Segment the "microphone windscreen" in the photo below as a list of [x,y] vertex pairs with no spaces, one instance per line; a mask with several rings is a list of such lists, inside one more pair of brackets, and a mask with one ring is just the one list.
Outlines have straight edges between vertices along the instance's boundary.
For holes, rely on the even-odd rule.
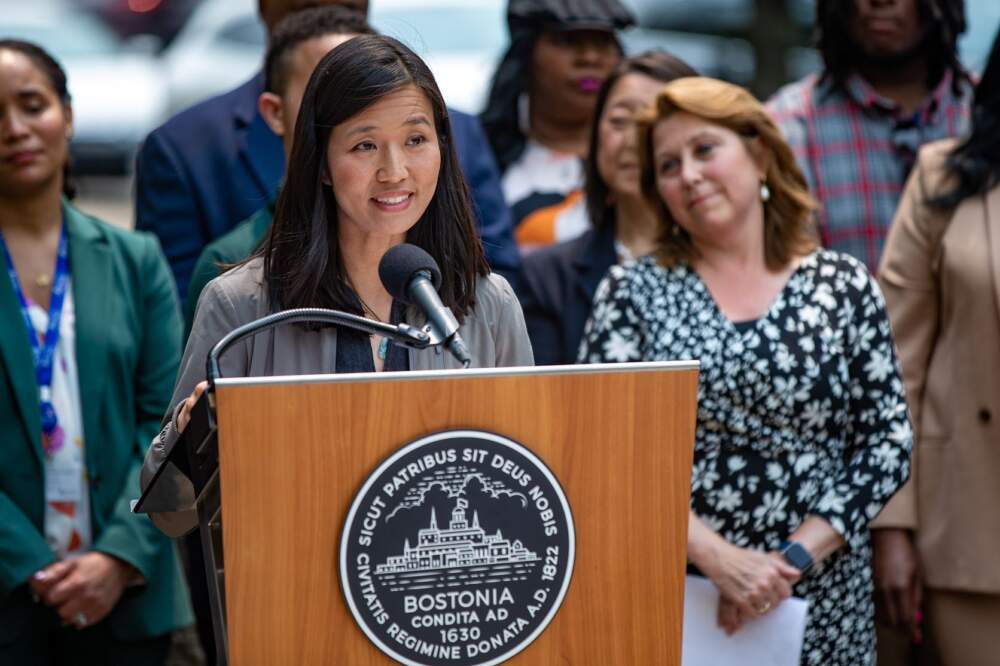
[[427,271],[436,290],[441,285],[441,274],[437,263],[431,255],[421,248],[411,244],[404,243],[390,248],[383,256],[379,264],[379,275],[383,285],[393,298],[407,303],[409,299],[406,290],[416,272],[420,271]]

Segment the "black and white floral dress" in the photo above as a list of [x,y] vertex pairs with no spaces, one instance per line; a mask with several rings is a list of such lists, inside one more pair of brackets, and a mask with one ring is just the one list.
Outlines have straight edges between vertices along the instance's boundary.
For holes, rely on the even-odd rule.
[[599,288],[580,350],[581,363],[695,359],[701,362],[691,504],[693,511],[731,544],[766,550],[776,549],[809,514],[822,517],[843,535],[848,545],[805,576],[795,587],[795,595],[808,599],[810,606],[802,664],[856,666],[875,663],[870,541],[867,526],[908,476],[912,438],[895,351],[881,293],[866,268],[852,257],[821,249],[804,258],[764,316],[748,325],[734,325],[723,315],[698,275],[684,264],[665,269],[649,257],[612,269]]

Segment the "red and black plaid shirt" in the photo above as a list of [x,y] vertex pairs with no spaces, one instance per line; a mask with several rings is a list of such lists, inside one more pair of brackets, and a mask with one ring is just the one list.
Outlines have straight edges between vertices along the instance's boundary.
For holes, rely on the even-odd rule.
[[953,92],[953,74],[947,73],[932,93],[914,114],[905,115],[896,103],[880,95],[860,76],[853,74],[841,85],[815,75],[785,86],[773,96],[767,105],[792,148],[813,193],[822,206],[818,219],[823,246],[845,252],[864,262],[873,273],[876,268],[901,192],[920,145],[963,133],[967,127],[972,86],[963,80],[959,97]]

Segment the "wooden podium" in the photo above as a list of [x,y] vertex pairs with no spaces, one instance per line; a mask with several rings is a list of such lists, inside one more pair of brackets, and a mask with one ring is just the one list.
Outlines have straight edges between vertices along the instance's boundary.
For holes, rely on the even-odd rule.
[[374,469],[404,445],[436,432],[459,429],[488,431],[520,443],[541,459],[563,487],[575,525],[575,564],[560,609],[539,636],[509,661],[520,664],[680,664],[686,541],[698,371],[696,363],[643,363],[633,364],[268,378],[220,379],[216,384],[225,561],[225,596],[230,664],[384,664],[393,662],[361,630],[346,602],[338,567],[341,533],[354,498]]

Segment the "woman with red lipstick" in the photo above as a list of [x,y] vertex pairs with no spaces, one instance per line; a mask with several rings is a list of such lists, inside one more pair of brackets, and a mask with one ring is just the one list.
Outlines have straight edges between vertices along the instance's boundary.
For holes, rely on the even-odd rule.
[[635,138],[635,120],[638,113],[651,103],[664,84],[679,77],[697,75],[687,64],[666,53],[653,51],[624,59],[608,77],[598,98],[597,115],[591,135],[584,192],[571,203],[569,199],[562,204],[539,210],[518,231],[540,244],[560,238],[568,239],[526,255],[516,287],[525,316],[537,364],[542,365],[575,363],[596,287],[612,265],[652,252],[659,234],[656,212],[642,196],[639,180],[639,159]]
[[868,524],[907,478],[912,439],[901,378],[881,293],[863,264],[848,255],[817,249],[812,213],[816,207],[792,152],[763,106],[742,88],[711,79],[686,77],[667,84],[638,124],[642,190],[657,211],[662,233],[655,253],[632,263],[613,267],[598,291],[580,354],[583,362],[698,359],[701,364],[688,548],[689,563],[719,588],[718,623],[729,633],[767,613],[793,593],[811,604],[800,663],[851,666],[875,663],[875,642]]
[[[379,280],[378,265],[387,249],[405,242],[424,248],[442,268],[441,300],[457,317],[475,367],[533,365],[533,358],[520,307],[507,280],[489,271],[476,230],[468,192],[453,145],[446,107],[429,68],[408,48],[393,38],[365,34],[350,40],[329,52],[314,69],[301,102],[285,183],[276,205],[274,222],[259,251],[247,261],[210,282],[200,297],[164,431],[154,440],[141,478],[148,481],[188,421],[191,408],[204,387],[205,357],[218,340],[238,326],[280,310],[311,306],[344,310],[384,322],[422,324],[422,314],[393,299]],[[433,349],[408,350],[346,328],[302,326],[276,327],[247,340],[219,360],[226,376],[256,376],[458,368],[458,361]],[[156,514],[153,521],[174,532],[196,526],[196,517],[185,514]]]
[[69,202],[68,149],[74,121],[65,74],[57,62],[34,44],[0,39],[0,258],[0,439],[0,662],[4,664],[163,664],[168,654],[172,631],[193,622],[173,543],[144,518],[131,515],[128,502],[139,493],[137,478],[145,443],[159,430],[159,415],[167,404],[180,353],[181,322],[169,269],[154,237],[109,226],[76,210]]
[[511,45],[495,72],[486,108],[481,115],[483,126],[501,170],[504,193],[517,225],[536,209],[558,203],[583,185],[583,159],[587,153],[597,96],[602,83],[623,55],[615,31],[633,24],[633,19],[627,9],[616,0],[509,0],[507,16]]

